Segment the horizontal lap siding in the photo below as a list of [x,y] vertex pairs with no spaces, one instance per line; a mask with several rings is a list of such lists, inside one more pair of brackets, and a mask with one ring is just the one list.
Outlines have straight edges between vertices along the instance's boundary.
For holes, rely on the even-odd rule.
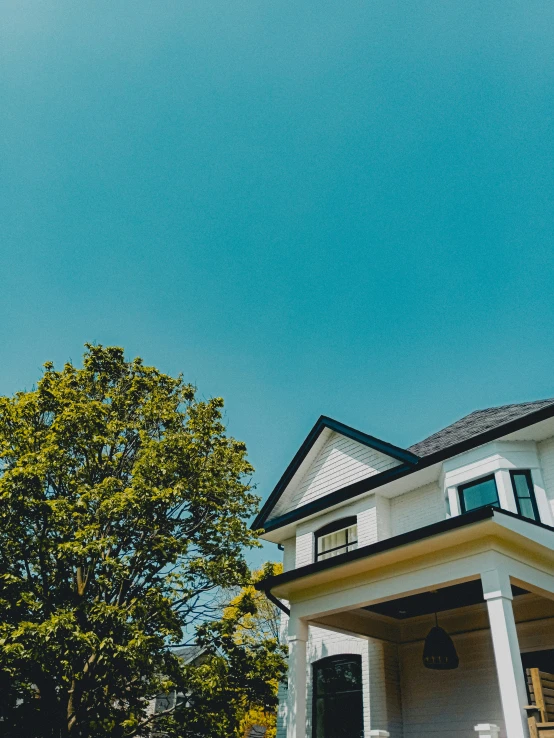
[[372,476],[400,464],[397,460],[334,432],[324,445],[300,482],[281,498],[270,515],[272,519],[362,479]]

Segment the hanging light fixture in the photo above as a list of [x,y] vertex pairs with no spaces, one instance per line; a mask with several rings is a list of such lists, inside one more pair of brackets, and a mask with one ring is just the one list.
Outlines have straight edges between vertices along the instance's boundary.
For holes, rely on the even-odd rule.
[[438,624],[438,619],[436,611],[435,614],[435,625],[428,634],[425,640],[423,655],[423,663],[426,668],[437,670],[452,670],[457,668],[459,664],[459,659],[453,642],[449,635]]

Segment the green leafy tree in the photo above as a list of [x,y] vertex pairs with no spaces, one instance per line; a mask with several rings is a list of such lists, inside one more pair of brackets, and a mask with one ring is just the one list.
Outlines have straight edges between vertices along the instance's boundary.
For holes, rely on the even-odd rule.
[[275,720],[278,686],[286,672],[286,649],[279,642],[280,611],[259,592],[255,590],[253,584],[260,579],[282,571],[281,565],[269,563],[260,570],[253,573],[252,581],[235,596],[224,610],[221,619],[202,624],[198,629],[198,642],[206,648],[208,655],[200,665],[191,664],[185,667],[184,680],[186,687],[181,704],[173,714],[168,715],[164,727],[165,735],[183,738],[242,738],[250,725],[261,724],[268,728],[267,737],[275,736]]
[[182,630],[207,614],[211,594],[223,586],[240,586],[249,577],[242,550],[256,542],[246,523],[258,505],[248,482],[252,472],[244,444],[227,436],[222,419],[222,399],[199,401],[192,386],[143,364],[141,360],[126,361],[121,348],[86,345],[82,369],[67,363],[60,372],[49,362],[35,390],[0,399],[0,733],[7,738],[128,738],[149,733],[153,721],[146,711],[146,699],[183,685],[183,667],[164,645],[182,640]]

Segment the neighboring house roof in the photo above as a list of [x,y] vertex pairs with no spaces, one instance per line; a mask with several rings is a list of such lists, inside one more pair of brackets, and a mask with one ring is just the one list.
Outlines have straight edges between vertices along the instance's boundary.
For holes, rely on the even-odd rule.
[[409,451],[421,457],[440,451],[460,442],[466,441],[476,435],[494,428],[515,419],[521,418],[537,410],[554,404],[554,398],[537,401],[493,407],[475,411],[465,416],[459,420],[421,441],[409,447]]
[[205,651],[205,647],[195,644],[191,645],[183,646],[170,650],[174,655],[182,659],[187,664],[193,662],[202,655]]
[[250,728],[247,734],[246,738],[264,738],[267,731],[267,727],[259,725],[255,725]]
[[[554,416],[554,398],[536,401],[507,405],[475,411],[410,447],[403,449],[363,433],[324,416],[319,419],[264,505],[252,525],[253,529],[265,527],[266,530],[275,529],[380,486],[392,480],[412,473],[505,435]],[[398,466],[341,488],[322,498],[267,521],[275,506],[322,431],[326,427],[385,453],[403,462]]]

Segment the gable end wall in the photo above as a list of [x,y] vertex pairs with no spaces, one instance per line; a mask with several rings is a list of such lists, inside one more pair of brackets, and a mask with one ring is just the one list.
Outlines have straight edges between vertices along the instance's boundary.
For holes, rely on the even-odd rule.
[[277,503],[270,516],[269,521],[362,479],[370,477],[400,465],[400,461],[335,432],[333,432],[323,445],[316,457],[303,476],[296,484],[292,483],[290,488]]

